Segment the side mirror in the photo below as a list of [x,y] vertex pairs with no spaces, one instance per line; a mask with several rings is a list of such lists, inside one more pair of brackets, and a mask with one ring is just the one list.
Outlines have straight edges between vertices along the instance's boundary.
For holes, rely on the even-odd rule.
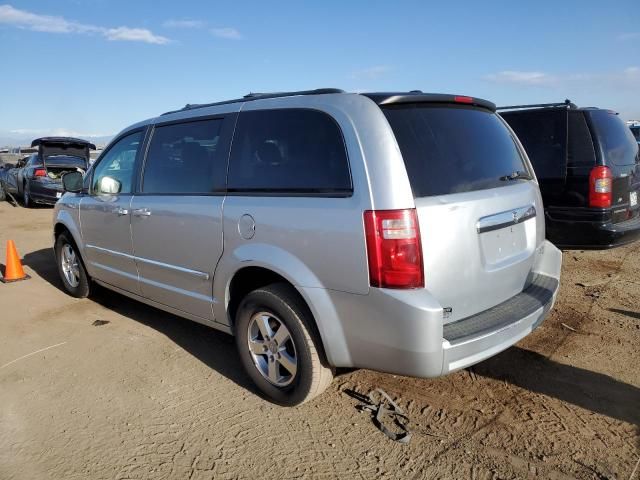
[[81,172],[75,171],[65,173],[62,177],[62,181],[63,187],[65,191],[70,192],[77,193],[82,191],[83,187],[83,176]]
[[98,188],[100,193],[105,194],[115,194],[120,193],[122,185],[120,181],[109,176],[105,176],[100,179]]

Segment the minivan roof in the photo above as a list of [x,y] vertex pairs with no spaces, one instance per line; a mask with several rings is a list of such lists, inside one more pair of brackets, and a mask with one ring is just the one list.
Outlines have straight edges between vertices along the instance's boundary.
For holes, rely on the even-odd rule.
[[[379,105],[385,105],[407,103],[458,103],[479,106],[493,111],[497,110],[495,104],[486,100],[475,97],[456,95],[432,93],[425,93],[419,90],[414,90],[407,92],[381,92],[361,93]],[[241,98],[211,103],[201,104],[188,104],[181,109],[171,111],[161,114],[166,115],[179,112],[202,108],[263,99],[276,98],[305,95],[338,94],[348,93],[343,90],[334,88],[321,88],[311,90],[265,93],[250,93]]]

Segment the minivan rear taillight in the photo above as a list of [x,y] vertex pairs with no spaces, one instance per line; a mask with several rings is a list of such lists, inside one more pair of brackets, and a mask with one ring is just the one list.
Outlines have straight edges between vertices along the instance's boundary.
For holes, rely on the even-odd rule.
[[370,285],[376,287],[401,289],[424,288],[424,278],[420,235],[416,209],[404,209],[402,210],[370,210],[364,212],[364,220],[370,279]]
[[611,207],[612,199],[612,184],[613,182],[610,168],[605,166],[596,166],[591,170],[589,180],[589,207],[606,208]]
[[47,170],[38,168],[34,170],[34,176],[38,177],[42,177],[46,176],[46,171]]

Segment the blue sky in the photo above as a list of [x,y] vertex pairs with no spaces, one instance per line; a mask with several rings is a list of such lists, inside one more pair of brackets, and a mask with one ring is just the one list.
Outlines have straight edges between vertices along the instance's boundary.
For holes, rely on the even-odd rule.
[[420,89],[424,91],[467,94],[487,98],[499,104],[561,101],[568,97],[580,105],[617,109],[625,119],[640,118],[640,5],[637,0],[611,2],[595,1],[504,1],[466,2],[300,1],[260,2],[75,0],[0,2],[0,139],[37,136],[42,134],[111,135],[133,122],[191,103],[215,101],[241,96],[250,91],[272,91],[332,87],[358,91]]

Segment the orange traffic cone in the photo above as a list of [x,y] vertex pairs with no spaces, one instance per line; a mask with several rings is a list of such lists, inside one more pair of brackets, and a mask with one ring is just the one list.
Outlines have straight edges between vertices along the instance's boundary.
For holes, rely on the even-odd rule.
[[30,278],[24,271],[15,245],[12,239],[7,241],[6,264],[4,278],[0,279],[4,283],[14,282]]

